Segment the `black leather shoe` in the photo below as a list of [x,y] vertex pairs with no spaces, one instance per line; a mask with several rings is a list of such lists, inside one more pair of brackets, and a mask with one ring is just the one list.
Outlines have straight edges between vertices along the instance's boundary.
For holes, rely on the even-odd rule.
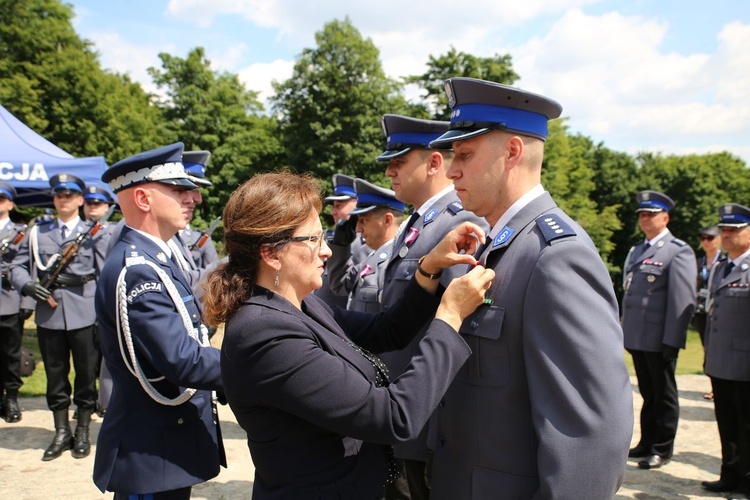
[[22,414],[20,408],[16,399],[6,399],[4,407],[4,413],[3,417],[7,423],[14,423],[19,422],[22,418]]
[[635,447],[630,449],[628,455],[629,458],[640,458],[648,456],[648,452],[649,450],[645,447],[639,445]]
[[730,483],[726,481],[720,479],[716,481],[703,481],[701,484],[703,488],[709,491],[714,492],[728,492],[732,491],[737,487],[737,483]]
[[70,427],[64,427],[56,430],[56,433],[51,444],[44,452],[42,460],[45,461],[50,461],[59,457],[64,451],[69,450],[73,447],[73,436]]
[[669,459],[665,459],[657,455],[651,455],[645,459],[638,462],[638,467],[641,469],[656,469],[661,467],[669,462]]
[[83,458],[89,455],[91,450],[91,446],[89,438],[89,427],[77,427],[75,433],[74,441],[71,453],[73,457],[78,459]]

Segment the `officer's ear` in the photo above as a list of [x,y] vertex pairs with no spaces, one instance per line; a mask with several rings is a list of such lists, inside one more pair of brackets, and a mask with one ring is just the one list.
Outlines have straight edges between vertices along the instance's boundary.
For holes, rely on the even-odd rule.
[[132,198],[136,207],[143,212],[149,212],[151,209],[151,197],[150,192],[147,188],[139,187],[138,186],[133,189],[132,194]]
[[442,174],[443,160],[442,154],[438,151],[429,151],[427,166],[427,172],[428,176],[432,176]]

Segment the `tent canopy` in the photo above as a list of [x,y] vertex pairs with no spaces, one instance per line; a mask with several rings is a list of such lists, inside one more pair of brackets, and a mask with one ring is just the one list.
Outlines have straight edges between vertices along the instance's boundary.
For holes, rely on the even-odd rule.
[[49,179],[55,175],[62,173],[72,174],[82,179],[86,185],[97,185],[112,193],[108,186],[101,181],[101,176],[108,166],[103,156],[82,158],[76,158],[40,136],[0,105],[0,179],[14,186],[18,194],[15,204],[22,207],[33,206],[53,206],[50,188]]

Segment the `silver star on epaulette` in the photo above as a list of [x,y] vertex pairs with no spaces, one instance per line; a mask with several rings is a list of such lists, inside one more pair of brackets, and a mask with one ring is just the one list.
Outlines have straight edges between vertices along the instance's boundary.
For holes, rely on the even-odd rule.
[[165,254],[163,252],[159,252],[156,256],[159,261],[163,263],[165,263],[167,262],[167,258]]

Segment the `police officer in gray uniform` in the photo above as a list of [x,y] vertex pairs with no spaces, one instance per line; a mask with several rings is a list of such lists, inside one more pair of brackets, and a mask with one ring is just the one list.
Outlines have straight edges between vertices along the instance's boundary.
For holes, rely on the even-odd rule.
[[385,268],[390,259],[394,237],[400,225],[403,221],[404,203],[396,199],[393,191],[356,178],[355,187],[357,195],[357,207],[348,215],[357,217],[357,233],[361,234],[369,247],[374,248],[363,261],[355,265],[351,257],[351,245],[330,244],[332,255],[326,263],[332,282],[342,282],[349,292],[347,309],[364,312],[380,312],[382,308],[381,302]]
[[[394,306],[401,297],[417,269],[420,258],[427,254],[449,231],[465,221],[473,222],[486,231],[488,227],[485,221],[464,210],[446,173],[453,156],[450,150],[437,150],[429,148],[429,143],[448,130],[448,122],[416,119],[404,116],[387,114],[382,117],[383,132],[386,138],[386,150],[376,160],[387,164],[385,174],[390,179],[397,198],[415,208],[397,236],[390,260],[386,268],[382,302],[386,311]],[[404,462],[411,500],[418,500],[429,497],[429,489],[425,476],[426,461],[428,456],[427,440],[427,426],[417,439],[406,444],[394,446],[395,456]],[[402,350],[382,354],[381,358],[388,366],[392,377],[396,377],[405,371],[423,335],[423,330],[415,338],[408,347]],[[466,270],[460,265],[445,270],[440,279],[442,285],[447,286],[453,278],[464,274]]]
[[640,416],[641,436],[638,445],[629,451],[629,458],[642,458],[637,465],[643,469],[659,468],[671,459],[679,416],[679,405],[675,371],[679,349],[685,348],[687,331],[694,310],[697,263],[693,249],[683,241],[673,236],[668,229],[669,213],[675,203],[664,193],[648,190],[637,194],[639,226],[647,238],[630,249],[624,268],[624,294],[622,304],[622,324],[626,349],[631,354],[643,402]]
[[430,445],[434,446],[431,499],[566,498],[599,500],[614,497],[624,475],[633,422],[631,387],[624,361],[616,298],[607,270],[586,232],[559,208],[541,185],[541,172],[548,121],[561,115],[561,105],[550,99],[515,88],[471,78],[451,78],[445,85],[452,111],[451,129],[430,146],[452,147],[456,155],[448,172],[465,209],[485,218],[492,228],[478,259],[496,272],[485,303],[463,322],[460,333],[473,353],[452,383],[431,421]]
[[2,407],[1,416],[9,423],[15,423],[21,420],[22,414],[17,398],[19,388],[24,384],[21,375],[21,358],[22,328],[19,313],[21,298],[19,291],[13,287],[9,279],[9,274],[11,270],[11,263],[17,255],[19,242],[14,240],[24,235],[25,229],[24,225],[12,222],[9,216],[10,211],[14,209],[14,201],[17,195],[16,190],[9,184],[5,182],[0,182],[0,245],[4,247],[1,264],[2,268],[2,294],[0,301],[0,389],[2,393]]
[[[350,220],[349,213],[356,207],[357,201],[354,185],[355,178],[341,174],[334,174],[332,179],[334,188],[333,194],[325,198],[324,201],[332,204],[331,212],[335,227],[326,231],[326,244],[340,246],[351,245],[351,258],[353,265],[358,265],[372,251],[356,233],[356,217]],[[323,278],[323,285],[312,293],[320,298],[330,306],[335,306],[346,308],[349,291],[343,282],[331,280],[326,262]],[[336,230],[338,225],[338,237]]]
[[750,498],[750,334],[750,211],[749,207],[729,202],[719,208],[722,245],[728,255],[714,266],[709,279],[708,322],[706,333],[706,356],[705,371],[711,378],[714,396],[715,411],[722,448],[722,463],[719,481],[703,481],[704,488],[716,492],[737,490],[729,498]]
[[[96,320],[94,302],[97,275],[103,266],[106,248],[106,237],[98,233],[82,240],[79,250],[68,266],[47,290],[37,279],[43,280],[47,273],[54,272],[56,259],[68,245],[92,227],[81,219],[78,211],[83,204],[84,182],[79,178],[70,174],[58,174],[49,180],[58,217],[47,224],[38,224],[31,228],[28,239],[18,252],[23,256],[18,265],[14,262],[13,284],[24,294],[37,300],[35,315],[40,349],[48,381],[46,395],[48,406],[53,413],[56,432],[52,442],[45,451],[42,460],[48,461],[56,458],[71,447],[73,458],[82,458],[90,454],[89,424],[97,402],[96,378],[99,357],[94,340],[94,324]],[[73,399],[78,409],[78,423],[73,437],[68,420],[68,409],[71,403],[71,386],[69,380],[71,353],[76,375],[74,384]],[[27,262],[31,263],[31,274],[24,271]]]
[[[208,238],[202,246],[198,247],[198,242],[203,235],[201,231],[195,230],[188,225],[186,228],[178,232],[180,238],[184,244],[192,259],[197,269],[205,269],[212,265],[215,266],[219,260],[215,245],[212,239]],[[212,154],[208,151],[191,151],[183,153],[183,164],[189,179],[201,188],[210,188],[213,184],[206,178],[205,169]],[[196,205],[202,203],[202,196],[199,189],[193,192],[198,197],[196,200]]]

